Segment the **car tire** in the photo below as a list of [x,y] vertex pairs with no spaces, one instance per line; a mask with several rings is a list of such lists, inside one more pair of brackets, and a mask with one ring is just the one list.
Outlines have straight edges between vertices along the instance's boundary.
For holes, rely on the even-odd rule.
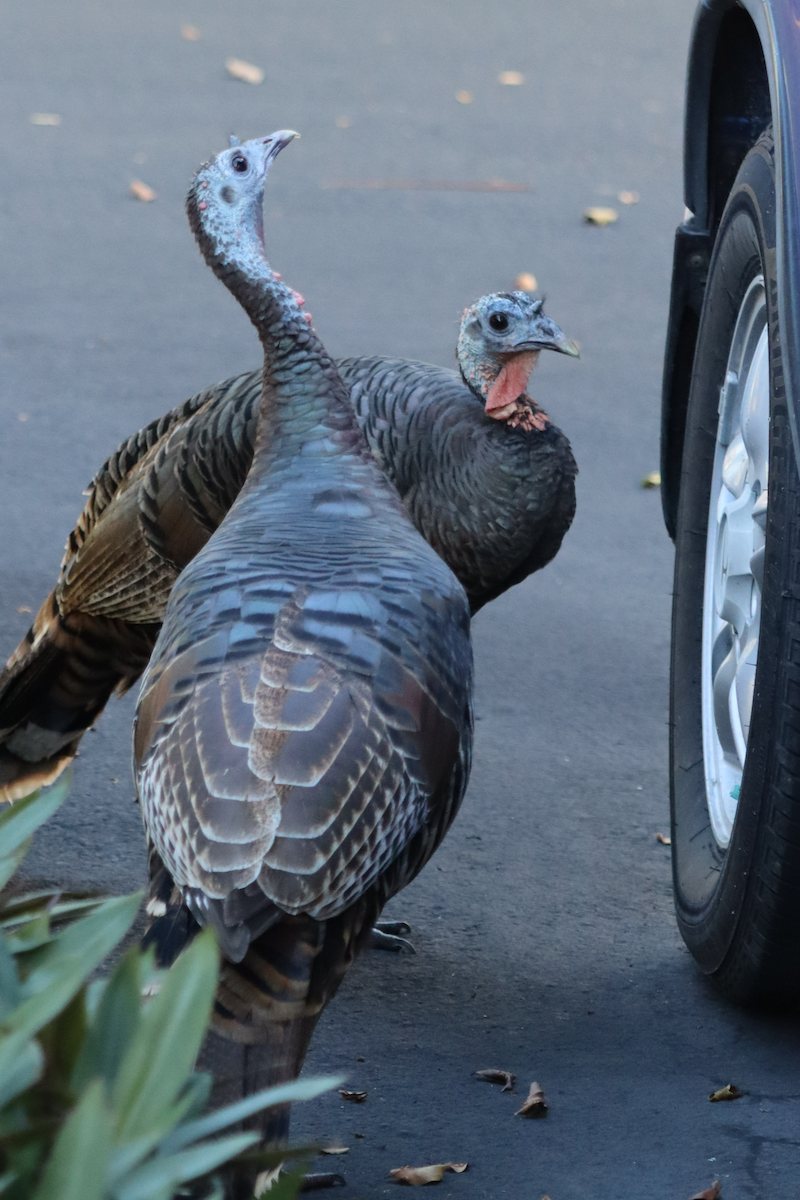
[[699,966],[732,1001],[760,1008],[796,1007],[800,998],[800,483],[787,412],[777,307],[775,162],[772,132],[769,128],[745,157],[725,207],[712,256],[694,362],[681,473],[673,602],[670,716],[670,773],[674,893],[680,933]]

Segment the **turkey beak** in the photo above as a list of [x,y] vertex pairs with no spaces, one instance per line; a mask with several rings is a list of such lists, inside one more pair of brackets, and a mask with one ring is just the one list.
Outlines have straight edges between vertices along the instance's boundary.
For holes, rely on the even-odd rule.
[[580,358],[580,352],[577,344],[566,337],[558,326],[549,319],[545,327],[533,327],[531,331],[532,336],[515,346],[515,352],[526,350],[553,350],[575,358]]
[[271,164],[280,152],[293,140],[302,136],[295,131],[289,130],[282,130],[274,133],[264,140],[263,144],[266,148],[265,161],[265,169],[268,169]]
[[580,351],[576,342],[563,336],[553,345],[545,348],[550,348],[559,352],[575,358],[580,358]]

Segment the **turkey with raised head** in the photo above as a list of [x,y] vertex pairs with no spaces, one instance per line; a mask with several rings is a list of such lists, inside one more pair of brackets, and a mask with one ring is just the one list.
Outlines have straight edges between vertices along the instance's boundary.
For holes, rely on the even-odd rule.
[[[453,820],[466,788],[471,748],[471,655],[468,602],[458,579],[418,533],[368,448],[344,385],[292,292],[268,267],[262,232],[262,187],[271,162],[294,134],[283,132],[224,151],[199,171],[186,208],[203,256],[250,316],[264,347],[263,387],[253,460],[243,486],[220,526],[181,574],[170,596],[163,625],[144,678],[135,719],[134,775],[148,837],[197,923],[216,928],[224,958],[211,1035],[247,1047],[247,1064],[235,1075],[251,1090],[298,1075],[313,1027],[388,898],[410,881],[433,853]],[[272,1116],[264,1132],[271,1141],[283,1135]]]
[[[108,459],[90,486],[88,501],[68,542],[58,583],[0,677],[0,798],[13,799],[54,778],[72,756],[83,733],[99,715],[112,691],[127,691],[147,665],[177,575],[207,541],[236,498],[252,462],[261,393],[261,371],[235,377],[202,392],[131,437]],[[485,296],[465,312],[457,347],[459,371],[395,358],[348,358],[336,362],[373,453],[402,498],[415,525],[456,573],[467,591],[472,613],[554,557],[574,515],[576,466],[567,438],[525,393],[528,377],[541,348],[575,355],[576,348],[542,312],[541,303],[520,292]]]

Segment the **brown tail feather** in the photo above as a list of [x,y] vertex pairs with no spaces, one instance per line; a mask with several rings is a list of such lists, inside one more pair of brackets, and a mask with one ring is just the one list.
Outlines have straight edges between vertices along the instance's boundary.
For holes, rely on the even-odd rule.
[[28,763],[0,747],[0,802],[12,802],[23,798],[40,788],[51,785],[71,762],[77,746],[77,742],[64,748],[63,753],[37,763]]
[[74,755],[83,733],[94,723],[113,691],[124,692],[134,683],[148,662],[158,631],[158,626],[136,626],[112,619],[73,612],[65,616],[60,612],[56,594],[52,592],[41,608],[31,628],[0,674],[0,800],[13,800],[54,779]]
[[[252,943],[244,959],[237,964],[222,962],[213,1020],[198,1065],[214,1074],[213,1107],[235,1102],[265,1088],[294,1080],[298,1076],[323,1005],[311,998],[314,968],[325,939],[325,924],[308,917],[288,917]],[[269,1108],[244,1122],[244,1128],[257,1131],[262,1147],[281,1148],[288,1143],[290,1104]],[[226,1179],[226,1198],[241,1200],[252,1196],[256,1174],[252,1169],[249,1176],[240,1169]]]
[[[198,1061],[198,1068],[213,1074],[212,1108],[234,1103],[263,1089],[297,1079],[319,1016],[336,991],[351,963],[367,940],[381,904],[375,889],[370,890],[340,916],[321,922],[309,916],[285,916],[253,941],[241,962],[222,961],[212,1024]],[[143,943],[154,946],[159,965],[168,967],[199,929],[184,902],[180,891],[152,845],[149,854],[150,898],[147,908],[151,921]],[[290,1104],[265,1110],[244,1122],[244,1128],[258,1131],[261,1147],[280,1149],[288,1143]],[[242,1165],[229,1170],[225,1178],[225,1200],[251,1200],[257,1168]]]
[[148,847],[149,887],[149,897],[146,909],[149,922],[141,944],[143,948],[154,948],[156,964],[159,968],[168,968],[199,932],[199,926],[184,903],[180,888],[175,883],[151,843]]
[[[198,1065],[214,1074],[214,1100],[217,1105],[231,1103],[264,1088],[292,1080],[299,1075],[313,1030],[328,996],[327,991],[313,986],[320,953],[326,942],[327,924],[308,917],[286,917],[252,942],[243,960],[235,964],[222,960],[212,1025]],[[200,929],[184,903],[181,892],[151,844],[149,851],[150,898],[146,908],[151,920],[142,945],[154,947],[158,966],[168,967]],[[259,1115],[247,1127],[257,1128],[266,1144],[281,1146],[288,1135],[288,1106]]]
[[[336,991],[353,957],[366,939],[374,917],[374,897],[364,897],[340,917],[322,922],[307,916],[287,917],[255,939],[241,963],[222,963],[212,1026],[198,1064],[214,1074],[213,1105],[231,1103],[259,1090],[298,1078],[318,1017]],[[246,1128],[258,1131],[263,1148],[280,1148],[287,1144],[291,1106],[287,1104],[262,1112],[244,1123]],[[226,1180],[226,1197],[236,1200],[252,1197],[255,1180],[240,1173]]]

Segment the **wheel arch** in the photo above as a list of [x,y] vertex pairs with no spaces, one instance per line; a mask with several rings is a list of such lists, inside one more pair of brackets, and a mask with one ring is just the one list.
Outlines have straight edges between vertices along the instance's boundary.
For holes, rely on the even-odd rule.
[[697,227],[715,234],[727,198],[744,157],[773,117],[769,75],[761,35],[751,14],[735,0],[715,0],[700,6],[695,20],[688,65],[684,149],[684,199]]
[[[779,230],[784,224],[781,213],[797,207],[798,187],[786,155],[791,116],[800,119],[800,55],[780,54],[780,48],[796,44],[800,19],[800,0],[773,6],[770,0],[703,0],[695,16],[688,61],[684,145],[684,178],[685,220],[676,232],[662,395],[661,462],[663,516],[671,538],[675,536],[687,402],[708,267],[721,214],[740,164],[765,127],[772,121],[775,134],[778,181]],[[779,246],[779,312],[785,339],[800,323],[792,319],[797,312],[795,274],[789,261],[783,271]],[[789,395],[800,395],[788,379]],[[798,423],[792,418],[793,436]],[[796,453],[800,441],[794,436]]]

